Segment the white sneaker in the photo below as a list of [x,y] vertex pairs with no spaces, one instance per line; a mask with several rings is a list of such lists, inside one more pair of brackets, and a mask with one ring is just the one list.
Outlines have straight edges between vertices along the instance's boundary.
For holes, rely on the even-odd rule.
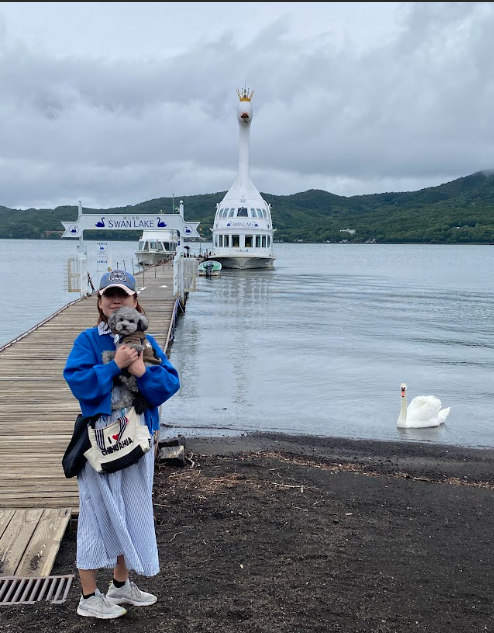
[[77,609],[77,614],[84,617],[90,617],[102,619],[112,619],[120,617],[127,613],[126,609],[108,600],[109,599],[96,588],[95,595],[85,599],[82,595]]
[[141,591],[136,585],[136,584],[128,579],[123,587],[118,588],[111,582],[106,595],[107,600],[108,600],[115,604],[122,604],[124,603],[136,606],[148,606],[153,604],[157,601],[157,597],[153,594]]

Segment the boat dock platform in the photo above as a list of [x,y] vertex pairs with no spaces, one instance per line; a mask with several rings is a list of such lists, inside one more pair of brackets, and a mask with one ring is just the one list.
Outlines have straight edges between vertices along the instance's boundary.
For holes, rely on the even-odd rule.
[[[21,336],[0,348],[0,576],[49,576],[61,542],[70,521],[78,516],[79,504],[76,478],[66,480],[61,463],[62,457],[71,437],[79,406],[63,377],[63,370],[75,338],[82,330],[96,325],[98,316],[96,293],[70,303]],[[173,292],[173,263],[169,262],[135,274],[140,291],[138,299],[150,321],[149,332],[167,353],[171,344],[177,316],[183,306]]]

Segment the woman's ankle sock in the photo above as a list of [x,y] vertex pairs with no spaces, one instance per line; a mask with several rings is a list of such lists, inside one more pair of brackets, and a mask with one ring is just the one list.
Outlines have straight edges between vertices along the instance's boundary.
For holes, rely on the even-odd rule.
[[112,581],[113,585],[117,588],[120,588],[124,586],[126,583],[126,581],[117,581],[114,577]]

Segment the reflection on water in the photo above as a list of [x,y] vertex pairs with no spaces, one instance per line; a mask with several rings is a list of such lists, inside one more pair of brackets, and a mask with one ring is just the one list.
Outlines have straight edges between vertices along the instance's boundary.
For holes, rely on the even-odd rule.
[[[198,278],[196,291],[190,293],[185,313],[180,319],[170,357],[180,372],[182,388],[163,408],[164,434],[206,434],[263,430],[359,438],[392,439],[494,447],[492,416],[494,393],[492,374],[494,363],[493,315],[494,307],[494,248],[483,246],[362,245],[301,245],[277,244],[274,270],[223,270],[220,278]],[[9,329],[6,342],[75,297],[63,293],[63,262],[69,249],[66,242],[7,241],[0,253],[0,290],[9,308]],[[436,394],[452,410],[445,425],[434,429],[397,429],[401,381],[408,384],[410,399],[419,394]],[[111,243],[120,258],[132,259],[135,244]]]

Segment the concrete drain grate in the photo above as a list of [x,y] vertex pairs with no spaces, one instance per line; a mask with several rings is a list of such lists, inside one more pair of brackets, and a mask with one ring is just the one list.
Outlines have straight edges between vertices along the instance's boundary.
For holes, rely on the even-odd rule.
[[65,575],[63,576],[35,577],[20,577],[12,576],[0,577],[0,606],[31,604],[42,600],[49,601],[55,604],[63,603],[66,599],[75,575]]

